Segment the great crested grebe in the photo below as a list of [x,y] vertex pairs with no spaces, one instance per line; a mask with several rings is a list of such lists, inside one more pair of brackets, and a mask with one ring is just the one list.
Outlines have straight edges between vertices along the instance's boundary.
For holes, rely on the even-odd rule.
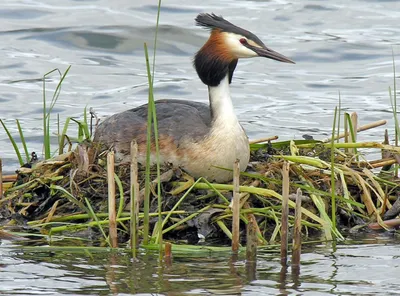
[[[235,114],[230,95],[230,84],[239,58],[264,57],[287,63],[294,63],[292,60],[270,49],[256,36],[250,32],[234,25],[223,18],[214,14],[201,13],[195,18],[196,24],[211,30],[210,38],[197,53],[194,58],[194,66],[201,81],[208,86],[210,106],[203,103],[184,100],[156,100],[156,107],[159,137],[160,159],[162,163],[170,163],[183,169],[194,177],[205,177],[209,180],[220,182],[229,181],[232,177],[232,173],[216,167],[232,168],[235,160],[239,158],[241,172],[246,169],[250,155],[248,137],[239,122]],[[130,143],[134,138],[137,142],[139,153],[139,162],[144,163],[146,151],[147,109],[147,104],[114,115],[108,118],[97,127],[94,137],[94,142],[99,143],[106,148],[112,148],[116,153],[117,162],[128,162],[130,158]],[[152,163],[157,160],[152,154]]]

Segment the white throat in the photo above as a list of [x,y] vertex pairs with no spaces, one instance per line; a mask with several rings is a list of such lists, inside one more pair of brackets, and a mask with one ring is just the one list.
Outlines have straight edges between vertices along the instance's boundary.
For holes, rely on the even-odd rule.
[[230,95],[230,88],[228,76],[227,74],[224,79],[223,78],[218,86],[209,86],[209,97],[213,123],[215,124],[218,122],[223,122],[226,124],[231,125],[238,122],[238,120],[235,113]]

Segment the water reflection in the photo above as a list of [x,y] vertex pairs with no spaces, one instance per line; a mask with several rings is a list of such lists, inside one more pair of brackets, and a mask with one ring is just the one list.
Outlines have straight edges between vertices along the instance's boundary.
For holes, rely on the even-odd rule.
[[287,295],[302,293],[307,293],[343,295],[374,294],[384,290],[386,294],[397,293],[397,285],[400,284],[396,271],[400,264],[396,240],[388,237],[380,238],[375,235],[364,239],[362,244],[357,244],[353,241],[345,241],[343,245],[325,244],[306,246],[302,256],[300,269],[281,266],[279,254],[261,251],[256,262],[247,262],[242,253],[238,257],[211,253],[197,257],[174,254],[171,262],[159,262],[157,253],[142,253],[135,262],[126,252],[87,252],[46,250],[42,248],[38,250],[19,248],[3,242],[0,252],[2,263],[0,270],[0,292],[28,294],[43,293],[58,293],[79,295],[90,294],[104,295],[110,293],[119,294],[143,294],[158,293],[164,295],[179,295],[186,293],[193,295]]

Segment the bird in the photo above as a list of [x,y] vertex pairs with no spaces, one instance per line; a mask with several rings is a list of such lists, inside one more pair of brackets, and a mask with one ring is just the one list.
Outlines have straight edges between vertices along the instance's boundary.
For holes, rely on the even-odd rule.
[[[248,58],[262,57],[286,63],[296,63],[287,57],[269,48],[253,33],[233,24],[222,17],[212,13],[199,13],[195,19],[196,25],[210,30],[210,37],[195,55],[193,61],[194,67],[200,79],[208,88],[209,104],[189,100],[177,99],[160,99],[155,101],[156,113],[158,124],[159,158],[160,163],[167,163],[180,168],[195,178],[203,177],[210,181],[219,182],[227,182],[233,179],[232,169],[234,163],[238,158],[241,171],[245,171],[250,159],[250,150],[248,138],[235,113],[230,94],[230,85],[239,59]],[[130,144],[133,139],[138,143],[138,162],[144,164],[146,159],[147,119],[148,105],[146,104],[135,108],[115,114],[100,122],[95,131],[93,142],[98,144],[105,149],[111,149],[115,151],[115,158],[117,163],[130,162]],[[157,161],[153,135],[151,154],[151,164]]]

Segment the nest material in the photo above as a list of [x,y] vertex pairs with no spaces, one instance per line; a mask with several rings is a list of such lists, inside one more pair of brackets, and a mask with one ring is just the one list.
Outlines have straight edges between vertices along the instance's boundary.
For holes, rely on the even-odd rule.
[[[29,225],[33,227],[44,222],[53,224],[39,227],[41,231],[49,231],[63,221],[86,225],[91,219],[85,215],[87,210],[85,199],[89,200],[94,212],[106,220],[108,188],[104,155],[97,155],[96,149],[87,144],[80,144],[76,150],[59,156],[53,159],[36,163],[30,168],[21,168],[18,172],[18,179],[3,200],[0,214],[4,225]],[[281,201],[277,198],[281,193],[282,166],[285,161],[290,161],[290,192],[294,193],[300,187],[303,191],[303,207],[309,214],[303,216],[305,225],[309,231],[314,229],[320,231],[322,227],[314,216],[325,219],[324,215],[330,213],[331,197],[331,173],[324,160],[328,160],[331,155],[330,150],[322,146],[300,150],[298,159],[290,158],[289,146],[277,151],[268,146],[253,152],[247,174],[241,177],[241,184],[247,188],[252,186],[264,191],[243,197],[242,208],[247,210],[246,214],[254,216],[260,232],[268,242],[279,223]],[[373,178],[371,171],[362,167],[361,162],[355,161],[354,155],[345,155],[340,153],[335,156],[335,163],[337,167],[335,191],[338,197],[338,212],[339,229],[349,228],[377,218],[378,208],[383,209],[389,204],[388,195],[382,196],[382,192],[390,192],[391,196],[396,196],[398,187],[382,183]],[[222,245],[229,242],[218,221],[222,221],[229,229],[231,221],[231,211],[225,200],[230,200],[230,191],[215,192],[211,190],[197,189],[190,192],[179,206],[180,212],[171,216],[164,229],[172,225],[178,225],[164,236],[176,240],[183,239],[190,243],[197,243],[199,236]],[[161,169],[162,177],[162,211],[169,212],[195,181],[181,171],[164,164]],[[123,210],[120,217],[129,216],[130,164],[119,164],[114,170],[120,181],[118,199],[122,198]],[[129,220],[121,223],[119,240],[128,241]],[[157,200],[155,196],[155,182],[153,182],[150,206],[150,212],[157,213]],[[145,168],[139,165],[139,187],[144,188]],[[156,169],[151,168],[151,179],[156,180]],[[190,215],[194,217],[181,224],[176,223]],[[305,163],[306,160],[315,160],[315,163]],[[145,193],[141,190],[142,200]],[[156,219],[149,221],[154,224]]]

